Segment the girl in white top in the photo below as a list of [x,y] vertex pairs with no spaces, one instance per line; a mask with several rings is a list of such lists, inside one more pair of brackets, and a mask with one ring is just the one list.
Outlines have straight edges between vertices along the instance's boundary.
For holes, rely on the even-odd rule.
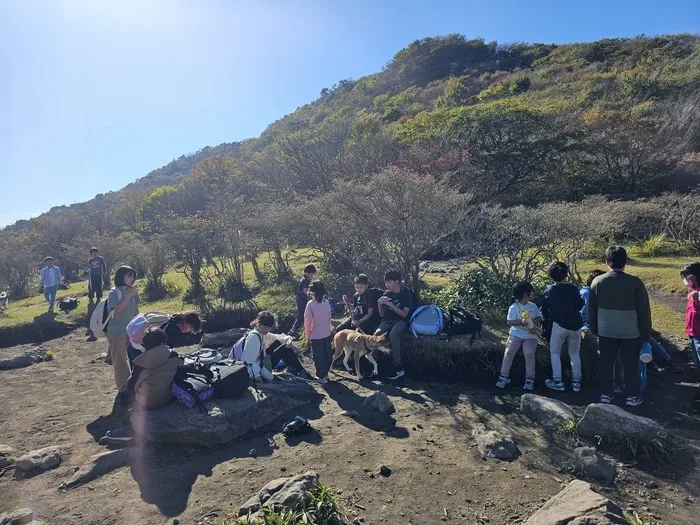
[[274,377],[272,372],[282,359],[287,366],[289,373],[301,379],[310,380],[312,378],[301,364],[292,345],[292,338],[288,335],[270,333],[276,324],[274,315],[268,311],[261,311],[251,325],[253,329],[246,334],[243,351],[240,360],[249,365],[249,371],[253,380],[271,381]]
[[534,390],[535,368],[535,353],[537,348],[539,324],[542,320],[542,315],[538,307],[531,301],[534,297],[534,290],[530,282],[521,282],[516,284],[513,290],[513,294],[515,301],[508,310],[507,321],[510,327],[509,336],[506,347],[499,379],[495,386],[499,388],[505,388],[511,381],[509,376],[513,361],[522,345],[526,367],[526,377],[523,389],[530,391]]

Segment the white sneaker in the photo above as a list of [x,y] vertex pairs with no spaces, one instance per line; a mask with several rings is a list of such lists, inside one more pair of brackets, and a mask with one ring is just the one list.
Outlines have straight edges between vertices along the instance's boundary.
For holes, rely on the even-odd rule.
[[504,389],[511,381],[511,379],[503,376],[499,376],[499,380],[497,382],[495,386],[498,388]]

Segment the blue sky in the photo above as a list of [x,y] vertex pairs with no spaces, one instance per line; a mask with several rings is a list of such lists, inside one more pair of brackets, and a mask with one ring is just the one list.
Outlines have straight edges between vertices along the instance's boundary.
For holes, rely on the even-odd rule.
[[489,40],[566,43],[614,37],[700,31],[700,1],[588,0],[415,1],[409,0],[304,1],[144,0],[3,0],[0,5],[0,178],[3,187],[0,226],[47,211],[52,206],[84,201],[100,193],[118,189],[179,156],[204,147],[256,136],[270,123],[317,97],[321,89],[345,78],[356,78],[380,70],[398,50],[417,38],[456,32]]

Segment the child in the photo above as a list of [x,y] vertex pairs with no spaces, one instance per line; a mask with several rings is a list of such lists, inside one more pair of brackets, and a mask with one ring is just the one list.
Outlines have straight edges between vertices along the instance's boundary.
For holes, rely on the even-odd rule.
[[302,276],[299,280],[295,299],[296,303],[297,315],[294,323],[288,334],[297,339],[299,336],[299,330],[304,324],[304,320],[305,312],[308,301],[308,289],[317,270],[313,264],[308,264],[304,267]]
[[60,268],[54,265],[54,257],[49,256],[44,259],[46,266],[40,271],[40,285],[44,296],[49,305],[49,313],[54,313],[54,306],[57,290],[61,282],[61,275]]
[[535,353],[537,348],[538,338],[536,331],[536,325],[542,321],[542,314],[536,305],[530,301],[534,298],[534,290],[530,282],[519,282],[514,286],[513,295],[515,301],[508,310],[507,319],[510,328],[509,337],[507,342],[500,375],[495,387],[504,388],[511,382],[509,375],[513,360],[522,345],[526,366],[526,378],[523,389],[530,391],[534,390],[535,366]]
[[304,316],[304,323],[306,335],[311,344],[313,357],[319,382],[323,384],[328,383],[328,373],[332,364],[333,351],[331,345],[331,333],[333,329],[331,318],[331,307],[326,298],[327,293],[324,285],[319,281],[311,283],[308,289],[311,298],[306,305]]
[[377,302],[378,298],[382,295],[381,291],[369,288],[369,280],[366,274],[359,274],[354,280],[354,285],[355,293],[351,302],[347,295],[343,295],[343,301],[351,314],[350,318],[344,321],[337,327],[336,331],[347,329],[355,330],[359,329],[366,334],[373,334],[380,324],[381,319]]
[[580,358],[581,330],[584,324],[581,312],[585,305],[579,290],[575,285],[565,282],[570,270],[565,263],[557,261],[550,265],[548,273],[554,283],[545,289],[542,304],[542,312],[545,320],[552,323],[552,328],[550,342],[550,351],[552,371],[552,378],[545,381],[546,386],[553,390],[564,391],[565,387],[562,378],[561,352],[564,342],[567,342],[572,371],[572,390],[579,393],[581,389],[581,362]]
[[[688,298],[686,309],[686,329],[689,339],[691,354],[697,375],[700,376],[700,262],[693,262],[683,267],[680,273],[685,285],[690,291]],[[694,403],[700,405],[700,387],[696,391],[693,399]]]
[[136,283],[136,271],[128,266],[122,266],[117,269],[114,278],[114,287],[107,296],[108,309],[115,311],[107,326],[108,355],[112,362],[117,391],[122,391],[126,386],[131,370],[128,349],[130,344],[126,328],[129,323],[139,312],[138,304],[140,300]]
[[[583,331],[590,333],[588,310],[589,300],[592,282],[600,275],[604,275],[604,271],[596,269],[591,272],[588,277],[585,285],[580,289],[580,295],[584,302],[581,313],[584,324]],[[596,341],[596,350],[597,348],[597,339]]]

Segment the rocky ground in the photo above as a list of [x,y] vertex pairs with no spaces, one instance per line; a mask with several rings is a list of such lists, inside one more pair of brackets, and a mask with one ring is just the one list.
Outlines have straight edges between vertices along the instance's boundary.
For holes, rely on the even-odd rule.
[[[366,381],[359,384],[345,372],[336,374],[329,385],[314,385],[317,395],[308,403],[246,437],[215,448],[167,445],[141,445],[117,458],[105,474],[69,489],[61,489],[93,455],[106,451],[96,440],[117,423],[110,415],[115,392],[111,367],[98,358],[106,345],[103,341],[88,343],[82,333],[76,332],[42,345],[55,357],[24,368],[0,371],[0,443],[15,450],[0,452],[0,513],[30,507],[36,519],[52,524],[190,524],[217,523],[221,517],[236,510],[270,480],[313,469],[323,482],[340,490],[351,519],[367,524],[436,524],[441,522],[487,524],[523,523],[583,470],[583,463],[599,461],[593,450],[573,452],[577,446],[594,443],[555,425],[552,432],[520,410],[520,390],[515,385],[504,393],[493,391],[490,378],[481,385],[424,383],[410,379],[397,385]],[[647,402],[634,412],[660,422],[673,437],[654,461],[641,461],[603,451],[617,473],[613,483],[605,487],[605,469],[593,487],[625,509],[634,510],[658,523],[695,524],[700,477],[696,464],[700,434],[700,417],[688,407],[693,386],[691,367],[686,363],[684,373],[651,378]],[[316,431],[287,441],[281,433],[282,423],[298,414],[308,418]],[[597,395],[593,387],[580,394],[564,393],[553,396],[573,406],[578,418]],[[378,390],[388,395],[396,410],[390,414],[374,411],[363,402]],[[481,442],[490,431],[510,436],[515,446],[489,448]],[[23,460],[45,467],[29,473],[7,466],[26,453],[54,446]],[[23,354],[28,346],[1,350],[0,357]],[[508,460],[485,456],[500,456],[503,447],[513,457]],[[382,464],[392,471],[387,477],[377,472]],[[550,396],[540,384],[536,393]]]

